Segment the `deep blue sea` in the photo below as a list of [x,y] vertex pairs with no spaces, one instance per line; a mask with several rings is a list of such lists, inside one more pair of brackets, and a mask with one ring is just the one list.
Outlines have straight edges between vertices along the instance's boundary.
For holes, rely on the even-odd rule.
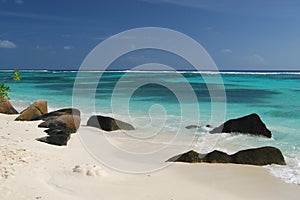
[[[271,173],[289,183],[300,184],[300,76],[300,72],[169,72],[96,72],[30,71],[21,71],[22,80],[16,83],[8,81],[12,91],[9,95],[13,103],[19,111],[38,99],[46,99],[50,110],[66,107],[78,107],[82,112],[82,124],[85,124],[89,116],[96,114],[108,115],[131,123],[136,127],[140,134],[148,134],[154,131],[168,135],[176,134],[179,130],[188,137],[196,137],[197,141],[193,148],[198,151],[203,152],[217,149],[232,153],[242,149],[268,145],[275,146],[281,149],[287,162],[287,166],[267,166]],[[217,126],[226,120],[243,116],[253,113],[259,114],[264,122],[271,131],[273,135],[272,139],[261,138],[244,135],[235,135],[223,134],[216,137],[207,133],[209,129],[204,127],[197,130],[188,130],[183,127],[193,124]],[[9,76],[11,71],[1,71],[0,77]]]

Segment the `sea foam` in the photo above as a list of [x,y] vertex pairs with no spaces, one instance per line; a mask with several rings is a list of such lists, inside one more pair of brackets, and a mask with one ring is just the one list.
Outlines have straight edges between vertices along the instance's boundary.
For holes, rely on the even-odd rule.
[[287,164],[286,166],[276,165],[271,165],[265,166],[269,171],[271,174],[279,178],[280,178],[286,182],[289,183],[300,185],[300,160],[296,158],[286,158],[286,162]]

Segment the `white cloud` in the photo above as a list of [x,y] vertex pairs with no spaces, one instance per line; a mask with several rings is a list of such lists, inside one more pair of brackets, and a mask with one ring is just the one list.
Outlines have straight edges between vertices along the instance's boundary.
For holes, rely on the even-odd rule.
[[25,3],[24,2],[23,0],[15,0],[15,3],[20,5],[21,4]]
[[252,54],[246,57],[247,61],[253,64],[257,65],[261,65],[263,66],[268,65],[268,63],[264,56],[263,56],[259,54],[255,53],[253,54]]
[[265,58],[262,56],[258,54],[254,54],[250,57],[257,61],[263,63],[265,62]]
[[0,48],[17,48],[17,45],[14,43],[8,40],[0,40]]
[[222,49],[222,52],[225,53],[232,53],[232,50],[227,48],[226,49]]
[[74,48],[71,46],[64,46],[63,49],[66,50],[70,50]]
[[12,12],[4,11],[0,11],[0,16],[11,17],[25,18],[29,19],[44,20],[61,21],[76,21],[70,18],[66,18],[54,16],[48,15],[43,15],[28,13]]

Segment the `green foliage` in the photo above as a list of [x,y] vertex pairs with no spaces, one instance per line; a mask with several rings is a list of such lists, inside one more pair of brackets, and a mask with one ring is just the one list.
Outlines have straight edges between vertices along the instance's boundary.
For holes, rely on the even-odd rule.
[[0,98],[4,98],[5,97],[9,99],[8,95],[8,91],[9,93],[11,91],[10,87],[3,82],[0,84]]
[[20,75],[19,70],[14,70],[14,75],[13,80],[16,81],[20,81],[21,80],[21,76]]
[[11,90],[9,86],[5,83],[6,80],[11,79],[15,81],[19,81],[21,80],[21,76],[20,75],[19,70],[14,70],[13,74],[12,76],[4,77],[0,85],[0,98],[5,98],[10,99],[8,95],[9,92],[11,92]]

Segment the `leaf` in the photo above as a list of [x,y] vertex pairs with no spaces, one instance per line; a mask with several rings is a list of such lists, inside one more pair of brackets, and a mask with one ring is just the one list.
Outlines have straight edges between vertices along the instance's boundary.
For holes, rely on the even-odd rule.
[[14,70],[13,75],[13,76],[8,77],[4,77],[2,80],[1,84],[0,85],[0,98],[4,98],[11,99],[8,97],[8,93],[12,91],[11,90],[9,86],[5,84],[5,82],[8,78],[9,79],[13,78],[14,81],[19,81],[21,80],[21,76],[20,75],[19,70]]
[[0,98],[5,98],[5,97],[9,99],[8,95],[8,91],[9,93],[11,91],[10,87],[3,82],[0,84]]
[[21,80],[21,76],[20,75],[19,70],[14,70],[14,75],[13,80],[16,81],[20,81]]

